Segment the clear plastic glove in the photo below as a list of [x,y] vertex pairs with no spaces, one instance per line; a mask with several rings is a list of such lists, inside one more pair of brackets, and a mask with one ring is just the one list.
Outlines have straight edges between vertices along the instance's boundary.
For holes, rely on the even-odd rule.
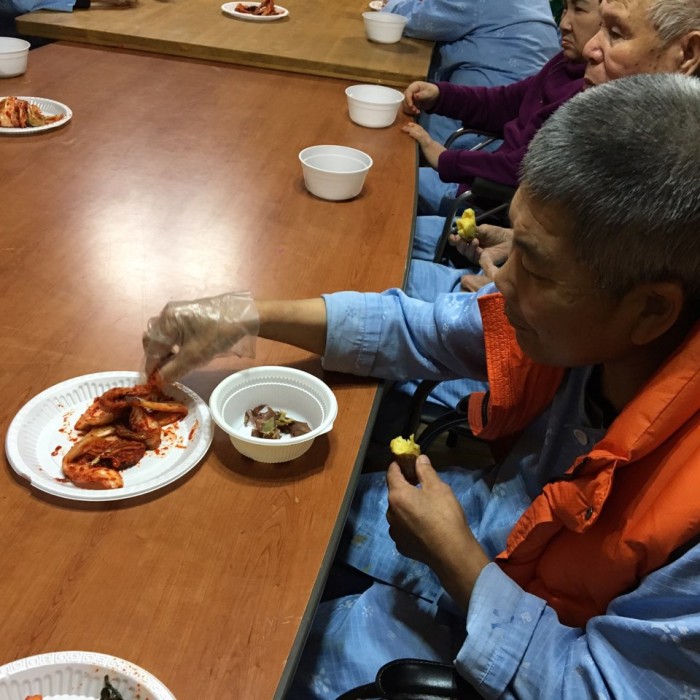
[[171,302],[166,305],[158,316],[150,319],[143,340],[146,373],[149,378],[156,372],[161,381],[170,383],[221,354],[231,352],[243,357],[254,357],[255,343],[259,328],[259,314],[249,292],[233,292],[216,296],[189,301]]

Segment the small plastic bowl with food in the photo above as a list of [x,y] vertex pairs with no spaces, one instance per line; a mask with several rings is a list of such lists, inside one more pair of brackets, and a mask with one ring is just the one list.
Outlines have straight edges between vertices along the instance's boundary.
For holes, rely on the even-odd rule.
[[331,431],[338,410],[336,398],[328,386],[315,376],[297,369],[280,366],[261,366],[240,371],[223,380],[213,391],[210,400],[210,409],[214,421],[229,437],[235,448],[243,455],[261,463],[277,463],[290,461],[308,452],[316,437]]
[[22,39],[11,37],[0,37],[0,78],[9,78],[21,75],[26,73],[30,43]]
[[368,40],[378,43],[395,43],[400,41],[407,19],[403,16],[387,12],[370,12],[362,12],[365,31]]
[[359,84],[346,88],[345,92],[347,99],[350,119],[355,123],[362,126],[374,128],[388,127],[394,123],[400,106],[403,101],[403,93],[395,89],[379,85]]
[[358,195],[361,191],[367,174],[373,163],[372,158],[364,152],[350,147],[335,145],[321,145],[305,148],[299,153],[305,185],[308,191],[320,198],[332,201],[339,201],[351,199]]

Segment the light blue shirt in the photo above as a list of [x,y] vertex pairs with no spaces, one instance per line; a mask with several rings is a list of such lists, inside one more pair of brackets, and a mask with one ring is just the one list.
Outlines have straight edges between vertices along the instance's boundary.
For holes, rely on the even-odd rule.
[[0,0],[0,13],[7,14],[15,16],[43,9],[69,12],[73,10],[75,0]]

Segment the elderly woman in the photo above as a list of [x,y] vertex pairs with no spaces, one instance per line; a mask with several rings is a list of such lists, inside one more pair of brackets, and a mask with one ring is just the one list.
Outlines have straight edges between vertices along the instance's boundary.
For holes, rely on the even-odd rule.
[[[622,76],[644,73],[675,72],[690,75],[700,75],[700,0],[602,0],[600,7],[601,25],[599,32],[589,41],[584,50],[584,55],[588,61],[584,79],[588,85],[594,86]],[[437,217],[420,217],[417,227],[417,236],[421,242],[417,260],[412,261],[407,290],[409,294],[418,298],[433,299],[437,293],[462,290],[462,276],[466,274],[465,288],[471,290],[473,281],[470,269],[456,269],[427,262],[433,258],[427,252],[434,249],[445,219]],[[501,242],[501,233],[485,227],[483,238],[478,238],[468,248],[455,238],[451,242],[471,260],[478,259],[487,246]],[[501,262],[504,256],[487,254],[485,260],[487,266]]]
[[514,84],[491,88],[457,85],[445,82],[428,83],[417,80],[405,90],[404,111],[415,116],[426,112],[451,117],[468,127],[502,135],[504,143],[494,151],[473,151],[463,147],[447,149],[418,124],[409,121],[402,129],[416,140],[429,167],[421,167],[419,173],[419,214],[438,214],[444,197],[450,199],[468,188],[474,178],[478,176],[514,187],[517,182],[519,164],[531,139],[542,124],[558,107],[582,89],[585,66],[583,55],[584,46],[600,27],[599,0],[567,0],[560,24],[562,50],[536,74]]
[[486,472],[450,470],[439,475],[424,456],[417,458],[419,488],[408,482],[395,462],[384,475],[367,474],[357,494],[340,560],[361,572],[371,584],[365,591],[321,604],[291,698],[333,698],[350,688],[370,682],[380,665],[402,656],[448,662],[486,698],[677,698],[696,686],[700,655],[700,420],[700,181],[692,176],[700,155],[700,81],[682,76],[635,76],[579,95],[559,110],[536,136],[525,159],[521,186],[513,202],[514,251],[495,279],[501,294],[481,298],[491,396],[472,396],[469,411],[473,429],[484,438],[506,437],[512,446],[506,457]]
[[[547,0],[467,0],[461,3],[450,0],[389,0],[382,10],[407,17],[405,35],[437,42],[431,79],[463,85],[493,86],[508,84],[535,73],[557,52],[558,42],[555,23]],[[434,115],[426,115],[422,124],[434,138],[442,142],[461,125],[457,120]]]

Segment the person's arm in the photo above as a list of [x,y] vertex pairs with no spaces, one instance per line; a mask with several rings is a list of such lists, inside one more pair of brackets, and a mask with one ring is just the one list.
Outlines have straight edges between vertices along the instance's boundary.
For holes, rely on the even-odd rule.
[[76,4],[76,0],[0,0],[0,12],[6,13],[14,15],[19,15],[43,9],[67,12],[71,12]]
[[431,303],[409,297],[400,290],[393,289],[380,293],[341,292],[325,296],[328,328],[323,366],[329,370],[395,380],[418,379],[441,380],[468,377],[478,380],[486,380],[485,356],[481,316],[477,297],[496,290],[492,284],[475,294],[441,294]]
[[403,33],[407,36],[433,41],[440,41],[449,42],[458,40],[471,32],[476,25],[478,8],[479,3],[460,0],[433,0],[425,2],[421,0],[389,0],[381,11],[402,15],[408,19]]
[[527,150],[528,142],[519,147],[514,148],[502,147],[493,152],[481,151],[470,151],[466,149],[448,149],[441,152],[438,157],[436,169],[442,182],[471,183],[475,177],[480,177],[513,187],[517,186],[517,176],[521,162]]
[[268,339],[296,346],[320,355],[324,354],[326,343],[327,322],[326,305],[321,297],[303,300],[271,301],[256,301],[259,318],[259,336]]
[[467,376],[480,379],[486,376],[481,319],[475,295],[440,295],[434,304],[408,298],[401,290],[393,289],[383,293],[341,292],[314,299],[298,300],[254,301],[248,292],[236,292],[189,301],[171,302],[149,321],[142,340],[146,356],[145,369],[149,376],[156,372],[164,382],[174,381],[220,354],[227,352],[250,357],[254,355],[254,341],[257,336],[293,345],[323,355],[325,369],[381,378],[402,379],[449,379]]
[[438,94],[433,104],[425,111],[461,121],[467,127],[499,134],[507,123],[518,117],[523,101],[528,93],[537,82],[537,76],[532,76],[508,85],[489,87],[469,86],[443,82],[435,83]]
[[700,544],[676,560],[646,577],[636,589],[613,600],[605,614],[591,619],[584,629],[568,627],[559,622],[555,613],[542,599],[527,593],[502,572],[496,564],[489,564],[479,575],[472,594],[466,621],[467,637],[456,659],[456,669],[486,698],[517,698],[521,700],[536,700],[540,698],[679,698],[697,692],[700,652]]

